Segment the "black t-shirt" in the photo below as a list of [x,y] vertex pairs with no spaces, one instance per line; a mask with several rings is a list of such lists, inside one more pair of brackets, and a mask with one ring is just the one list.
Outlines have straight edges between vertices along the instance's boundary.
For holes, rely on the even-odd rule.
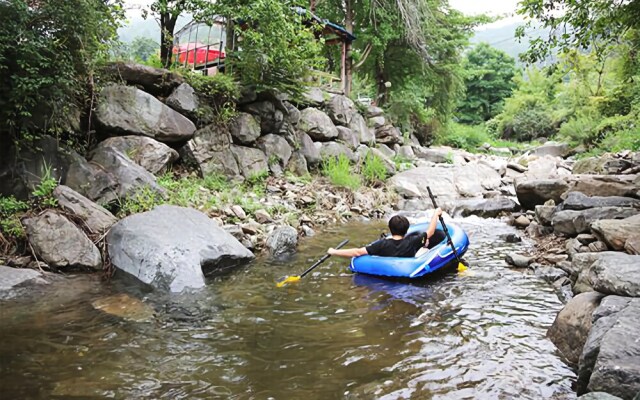
[[389,239],[381,239],[366,246],[367,253],[371,255],[393,257],[414,257],[417,251],[424,246],[427,237],[425,232],[420,232],[405,236],[403,239],[399,240]]

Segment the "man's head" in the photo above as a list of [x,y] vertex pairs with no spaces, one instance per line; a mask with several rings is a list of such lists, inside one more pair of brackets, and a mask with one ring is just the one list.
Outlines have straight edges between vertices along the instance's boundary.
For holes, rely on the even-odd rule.
[[392,235],[398,235],[403,236],[406,234],[410,224],[406,217],[399,215],[397,215],[392,217],[389,221],[389,228]]

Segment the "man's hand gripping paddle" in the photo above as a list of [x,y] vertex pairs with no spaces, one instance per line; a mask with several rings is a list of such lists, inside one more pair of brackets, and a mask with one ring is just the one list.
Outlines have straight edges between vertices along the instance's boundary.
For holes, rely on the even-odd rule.
[[[326,254],[325,255],[300,275],[296,276],[289,276],[281,278],[277,283],[277,287],[282,287],[288,284],[297,282],[306,275],[331,256],[332,255]],[[336,246],[335,249],[339,249],[348,243],[350,240],[346,239]]]
[[[441,224],[446,235],[447,240],[452,250],[455,257],[458,262],[458,272],[462,272],[467,270],[468,266],[462,261],[458,255],[447,228],[442,216],[439,216],[439,220]],[[432,193],[430,187],[427,187],[428,192],[433,204],[434,208],[438,207],[435,200],[435,196]]]

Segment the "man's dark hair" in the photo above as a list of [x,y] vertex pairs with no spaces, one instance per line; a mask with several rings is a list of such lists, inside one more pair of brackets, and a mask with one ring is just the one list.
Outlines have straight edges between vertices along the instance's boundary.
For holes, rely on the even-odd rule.
[[398,235],[403,236],[406,234],[410,224],[407,218],[403,216],[397,215],[392,217],[389,221],[389,228],[392,235]]

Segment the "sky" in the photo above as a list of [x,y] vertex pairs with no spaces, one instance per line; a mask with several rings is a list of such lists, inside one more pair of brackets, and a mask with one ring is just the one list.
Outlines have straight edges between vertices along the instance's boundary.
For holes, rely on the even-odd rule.
[[[450,5],[466,14],[475,15],[484,13],[493,16],[498,16],[503,17],[498,21],[484,26],[480,29],[495,28],[522,20],[521,16],[515,16],[516,5],[522,0],[449,0]],[[133,7],[137,7],[150,4],[153,0],[124,0],[125,5]],[[132,14],[136,14],[140,11],[132,10],[128,12]]]

